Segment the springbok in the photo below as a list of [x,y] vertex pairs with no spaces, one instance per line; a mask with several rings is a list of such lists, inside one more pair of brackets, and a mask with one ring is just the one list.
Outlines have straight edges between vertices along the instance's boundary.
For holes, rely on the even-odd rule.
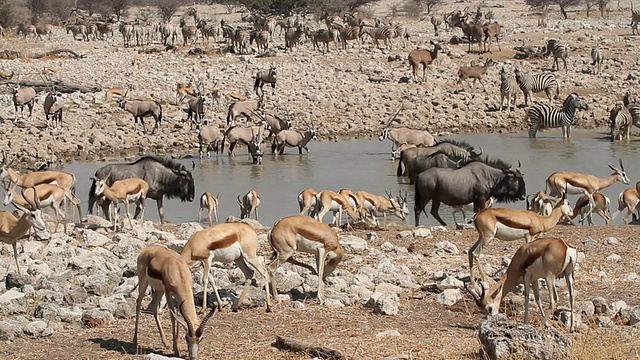
[[598,192],[591,194],[596,206],[592,206],[587,195],[582,195],[576,202],[573,209],[573,215],[570,222],[573,224],[573,219],[579,215],[580,215],[580,222],[583,226],[586,218],[588,220],[588,224],[593,226],[592,213],[596,213],[604,220],[606,225],[608,225],[611,219],[609,215],[610,199],[606,196]]
[[402,194],[397,198],[393,197],[387,190],[386,197],[374,194],[364,191],[356,191],[355,196],[361,201],[363,212],[368,213],[370,217],[376,218],[379,212],[383,214],[383,218],[387,219],[385,214],[389,213],[394,215],[404,221],[409,213],[407,204],[406,193]]
[[[274,274],[280,265],[286,262],[303,267],[318,275],[318,288],[317,295],[322,305],[325,301],[324,288],[326,279],[335,269],[342,259],[344,252],[336,234],[329,226],[315,219],[305,216],[296,215],[283,218],[276,222],[268,234],[268,238],[275,255],[273,261],[267,266],[271,277],[273,291],[277,295],[277,288]],[[316,261],[316,269],[309,265],[299,262],[293,258],[296,251],[314,254]]]
[[217,210],[219,202],[220,196],[216,196],[208,192],[204,192],[200,198],[200,206],[198,216],[198,222],[202,221],[201,220],[201,215],[202,211],[206,209],[208,213],[208,222],[210,227],[213,224],[212,219],[212,212],[216,221],[214,222],[218,222]]
[[125,203],[126,216],[132,229],[134,229],[129,210],[130,201],[136,203],[141,213],[140,218],[142,222],[144,218],[144,202],[147,196],[149,189],[149,184],[144,180],[140,178],[131,178],[115,181],[110,187],[104,179],[91,178],[95,181],[95,195],[102,195],[111,201],[110,208],[111,218],[113,221],[113,229],[115,232],[118,219],[118,212],[116,208],[118,203]]
[[[237,311],[242,302],[254,276],[254,272],[250,269],[249,265],[258,271],[265,279],[266,303],[266,311],[270,313],[269,273],[265,267],[261,264],[257,257],[258,235],[252,227],[244,223],[222,223],[194,233],[189,239],[182,250],[181,255],[189,267],[199,261],[203,263],[203,309],[207,307],[207,287],[211,261],[217,261],[227,263],[233,261],[241,270],[245,276],[245,284],[236,304],[231,310]],[[217,308],[221,310],[222,304],[215,281],[211,281],[217,303]]]
[[474,269],[473,265],[475,261],[483,281],[487,281],[487,276],[482,267],[479,260],[479,256],[486,245],[494,238],[505,241],[511,241],[523,238],[528,243],[535,237],[543,232],[547,232],[557,225],[558,221],[564,216],[571,218],[573,214],[573,210],[567,200],[565,194],[558,202],[549,216],[542,216],[531,211],[508,208],[491,208],[480,211],[474,218],[474,224],[479,235],[478,241],[468,250],[469,265],[471,281],[475,284]]
[[362,218],[354,209],[345,196],[330,190],[323,190],[316,195],[316,204],[315,219],[321,222],[323,218],[329,211],[333,212],[333,217],[332,224],[336,226],[341,226],[341,217],[343,209],[354,221],[358,221]]
[[14,202],[26,208],[32,206],[31,204],[36,203],[35,198],[36,192],[38,195],[38,208],[40,209],[50,207],[54,209],[55,215],[55,223],[53,233],[57,232],[58,227],[60,223],[61,217],[63,220],[63,229],[66,234],[67,230],[67,225],[66,216],[61,208],[67,197],[64,189],[56,185],[48,184],[39,184],[34,187],[25,189],[20,193],[7,187],[5,189],[5,195],[3,203],[6,207],[9,203]]
[[316,202],[316,196],[318,193],[315,189],[311,188],[307,188],[300,192],[298,196],[298,202],[300,210],[300,216],[305,215],[315,217],[317,200]]
[[[138,347],[138,325],[142,302],[145,296],[148,286],[152,287],[152,298],[149,308],[153,315],[164,346],[169,346],[160,322],[159,313],[162,298],[164,294],[171,315],[171,324],[173,343],[173,351],[175,356],[179,356],[179,324],[185,328],[189,359],[193,360],[198,358],[198,345],[202,339],[203,333],[207,322],[216,313],[216,308],[212,309],[203,319],[200,324],[196,312],[192,287],[192,276],[184,259],[176,252],[160,245],[150,245],[137,258],[137,269],[139,285],[139,292],[136,303],[136,316],[133,343],[137,353]],[[176,313],[173,299],[178,305],[178,310],[184,319],[180,319]]]
[[612,214],[611,219],[611,223],[615,219],[620,212],[627,209],[627,212],[623,219],[624,224],[627,225],[629,224],[629,216],[632,216],[632,221],[636,221],[640,216],[635,214],[634,211],[639,210],[638,203],[640,203],[640,197],[636,187],[632,187],[626,189],[618,195],[618,207],[616,211]]
[[17,247],[18,239],[23,238],[29,231],[32,228],[43,233],[44,237],[49,237],[44,220],[42,218],[40,207],[40,201],[34,188],[34,202],[30,203],[30,207],[24,207],[14,201],[11,202],[14,207],[23,213],[19,219],[10,211],[0,210],[0,241],[12,245],[16,265],[18,273],[22,275],[18,260]]
[[[526,199],[527,209],[536,213],[543,216],[549,216],[554,207],[557,202],[557,198],[548,195],[543,192],[538,192],[532,195],[527,195]],[[531,200],[528,199],[531,197]]]
[[614,171],[609,177],[601,178],[592,175],[574,172],[555,172],[549,175],[546,181],[546,186],[550,195],[558,197],[562,196],[565,191],[569,194],[586,194],[589,198],[589,202],[595,207],[595,203],[592,194],[610,186],[619,181],[625,184],[631,183],[624,169],[622,159],[619,159],[619,168],[612,164],[608,164],[609,168]]
[[240,195],[237,196],[237,200],[240,207],[241,215],[241,219],[250,218],[252,213],[255,215],[255,220],[258,221],[258,207],[260,204],[260,199],[259,195],[256,190],[250,189],[241,199]]
[[524,304],[525,308],[524,323],[528,323],[530,292],[530,287],[533,287],[534,296],[546,325],[548,323],[540,299],[540,293],[538,279],[544,278],[546,280],[550,296],[550,314],[554,313],[559,298],[555,282],[556,278],[564,277],[568,286],[571,313],[570,318],[570,331],[574,331],[574,306],[573,277],[578,255],[577,250],[566,244],[563,240],[556,238],[540,238],[530,243],[526,243],[519,247],[512,259],[505,274],[487,292],[482,284],[480,295],[477,288],[471,289],[467,288],[478,306],[485,315],[494,315],[498,314],[501,300],[519,284],[524,283]]

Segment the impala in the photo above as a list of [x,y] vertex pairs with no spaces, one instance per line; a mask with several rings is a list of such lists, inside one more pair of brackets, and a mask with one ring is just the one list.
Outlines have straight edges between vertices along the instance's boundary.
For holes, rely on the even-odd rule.
[[481,284],[481,294],[478,295],[477,289],[468,289],[478,306],[485,315],[496,315],[499,311],[499,305],[504,296],[513,290],[518,284],[524,283],[524,302],[525,308],[524,323],[528,323],[530,286],[533,286],[534,296],[546,325],[547,321],[540,299],[540,293],[538,279],[545,278],[549,290],[551,314],[553,314],[559,297],[554,279],[564,277],[568,286],[571,313],[570,318],[570,331],[574,331],[574,310],[573,275],[577,260],[577,250],[567,245],[563,240],[556,238],[540,238],[532,242],[524,244],[517,250],[511,261],[505,274],[487,292]]
[[[136,316],[133,342],[137,353],[138,345],[138,328],[141,306],[148,286],[152,287],[152,299],[149,308],[153,315],[164,346],[168,348],[168,344],[158,315],[163,294],[171,314],[171,318],[174,356],[179,356],[179,328],[176,321],[186,329],[186,340],[188,345],[189,359],[193,360],[198,358],[198,345],[201,340],[207,322],[215,314],[216,308],[212,309],[203,319],[200,325],[195,308],[192,286],[192,277],[188,267],[183,258],[174,251],[160,245],[150,245],[137,258],[137,269],[139,285],[139,292],[136,304]],[[184,320],[179,319],[176,314],[173,298],[178,305],[178,309]]]
[[220,196],[215,196],[209,192],[204,192],[200,198],[200,207],[198,215],[199,221],[200,223],[201,219],[201,215],[203,209],[208,211],[208,221],[210,227],[212,223],[212,213],[214,214],[215,222],[218,222],[217,211]]
[[486,209],[478,213],[474,219],[474,223],[479,235],[477,242],[472,246],[468,252],[470,274],[472,283],[475,283],[474,270],[473,266],[475,260],[481,275],[482,280],[486,281],[487,277],[479,261],[479,256],[485,246],[494,238],[505,241],[512,241],[518,239],[524,238],[527,243],[531,242],[531,239],[543,232],[551,230],[558,222],[562,216],[566,216],[570,218],[573,214],[572,208],[566,199],[566,193],[565,196],[558,202],[549,216],[542,216],[529,210],[523,210],[508,208],[492,208]]
[[[189,266],[199,261],[203,263],[203,309],[207,307],[207,287],[211,261],[228,262],[234,261],[245,276],[245,284],[236,304],[231,310],[237,311],[254,276],[254,271],[249,268],[248,264],[265,277],[266,305],[266,311],[270,313],[269,274],[266,269],[257,259],[258,236],[255,230],[249,225],[242,223],[222,223],[197,232],[191,236],[182,250],[181,255]],[[222,304],[215,281],[211,281],[218,307],[221,311]]]
[[129,210],[130,201],[136,203],[141,212],[140,218],[144,220],[144,204],[149,188],[149,184],[144,180],[140,178],[132,178],[115,181],[111,186],[107,186],[106,180],[92,178],[96,184],[95,195],[102,195],[111,201],[110,207],[111,217],[113,221],[113,229],[115,232],[118,219],[116,205],[121,202],[125,204],[126,216],[132,229],[133,226]]
[[[344,252],[334,231],[327,225],[307,216],[294,215],[281,219],[275,223],[268,235],[268,239],[275,254],[275,258],[268,266],[271,277],[273,291],[277,295],[277,289],[274,274],[278,267],[285,262],[303,267],[319,275],[317,296],[321,304],[325,302],[324,291],[324,282],[342,260]],[[316,269],[309,265],[299,262],[293,258],[296,251],[314,254],[316,261]]]

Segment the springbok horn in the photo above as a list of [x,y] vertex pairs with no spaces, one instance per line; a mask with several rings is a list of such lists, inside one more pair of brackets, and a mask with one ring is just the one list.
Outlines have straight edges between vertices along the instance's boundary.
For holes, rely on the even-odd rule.
[[621,158],[619,158],[619,161],[620,167],[623,172],[625,171],[624,169],[623,162]]
[[201,323],[195,333],[196,337],[201,337],[203,332],[205,328],[206,323],[210,320],[209,319],[213,317],[217,311],[217,306],[216,306],[204,317]]

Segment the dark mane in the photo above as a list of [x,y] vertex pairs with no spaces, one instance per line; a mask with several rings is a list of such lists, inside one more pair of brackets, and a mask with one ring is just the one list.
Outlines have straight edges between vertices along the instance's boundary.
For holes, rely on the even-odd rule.
[[467,151],[471,151],[474,150],[474,146],[467,142],[462,140],[446,139],[439,139],[441,140],[436,140],[435,145],[443,143],[448,143],[466,149]]
[[132,165],[147,161],[153,161],[157,162],[161,164],[165,167],[177,171],[186,170],[186,168],[181,164],[175,161],[169,157],[165,157],[150,155],[141,158],[129,164]]
[[496,169],[505,170],[509,170],[511,167],[511,165],[504,161],[500,159],[489,159],[487,156],[480,160],[487,165],[492,167]]

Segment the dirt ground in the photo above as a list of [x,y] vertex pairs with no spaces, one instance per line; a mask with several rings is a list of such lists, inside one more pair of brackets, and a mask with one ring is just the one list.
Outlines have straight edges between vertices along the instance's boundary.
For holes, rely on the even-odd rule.
[[[360,305],[341,308],[322,307],[314,297],[303,301],[305,308],[296,308],[288,301],[274,307],[274,313],[266,314],[263,307],[243,308],[234,313],[227,308],[213,318],[207,327],[200,349],[202,359],[308,359],[309,355],[284,352],[271,346],[277,335],[342,351],[349,359],[482,359],[476,328],[482,317],[471,298],[467,297],[449,308],[435,302],[435,294],[422,289],[402,294],[399,314],[395,316],[377,315],[369,308]],[[633,306],[638,302],[637,280],[626,275],[640,272],[640,248],[637,243],[636,226],[559,226],[547,235],[561,237],[586,255],[575,272],[576,301],[590,300],[600,295],[610,302],[622,300]],[[0,356],[9,359],[94,359],[143,358],[135,354],[132,343],[134,319],[127,319],[97,328],[73,328],[58,330],[51,337],[35,339],[24,336],[1,346]],[[571,359],[624,359],[639,358],[640,339],[637,327],[618,325],[612,328],[598,328],[592,319],[583,319],[589,330],[570,335],[564,328],[560,330],[575,341]],[[387,241],[423,255],[429,271],[420,270],[412,273],[418,284],[432,283],[434,272],[441,270],[454,276],[467,270],[466,256],[460,256],[460,262],[444,268],[441,257],[433,252],[435,242],[450,240],[464,253],[478,237],[475,230],[456,230],[449,228],[449,232],[434,231],[429,239],[395,238],[400,229],[376,230],[380,238],[369,242],[370,246],[377,246]],[[142,314],[139,340],[141,354],[152,352],[171,355],[171,348],[164,349],[151,315]],[[501,257],[509,257],[522,242],[505,243],[496,240],[487,247],[483,261],[499,266]],[[564,281],[559,281],[560,306],[568,307],[568,298]],[[508,312],[511,319],[523,321],[523,307]],[[387,330],[397,330],[401,336],[376,338],[377,334]],[[532,323],[540,327],[540,313],[532,307]],[[603,238],[616,237],[620,244],[604,245]],[[165,311],[162,317],[165,331],[169,331],[169,314]],[[613,252],[623,257],[619,262],[605,260]],[[369,230],[353,230],[353,234],[364,237]],[[582,244],[587,239],[596,239],[597,245]],[[182,339],[181,352],[185,357],[187,347]],[[548,294],[543,290],[544,305],[548,306]],[[522,294],[513,294],[514,298],[521,298]]]

